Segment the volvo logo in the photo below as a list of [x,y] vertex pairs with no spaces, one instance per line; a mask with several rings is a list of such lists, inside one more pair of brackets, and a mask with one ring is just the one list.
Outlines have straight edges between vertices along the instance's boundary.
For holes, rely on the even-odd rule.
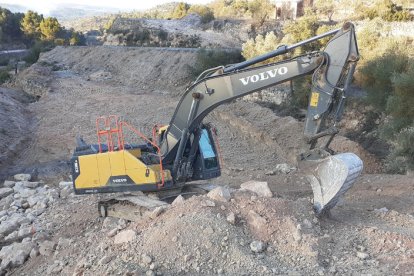
[[243,85],[248,85],[251,81],[251,83],[255,83],[259,81],[263,81],[268,79],[270,78],[274,78],[278,75],[284,75],[288,72],[288,68],[286,67],[279,67],[281,68],[276,68],[272,70],[270,70],[253,75],[238,79],[242,82]]
[[112,182],[117,183],[126,183],[127,181],[127,179],[125,178],[120,178],[116,179],[112,179]]

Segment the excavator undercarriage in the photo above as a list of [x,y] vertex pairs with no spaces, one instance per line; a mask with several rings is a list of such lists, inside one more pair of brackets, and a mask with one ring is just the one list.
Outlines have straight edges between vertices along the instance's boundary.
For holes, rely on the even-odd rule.
[[[203,123],[203,118],[220,105],[262,89],[283,83],[302,76],[312,74],[312,85],[305,124],[304,136],[310,148],[298,156],[299,168],[305,172],[314,192],[314,208],[316,213],[320,215],[325,213],[335,206],[339,199],[353,184],[361,172],[363,167],[361,159],[353,153],[343,153],[335,154],[329,147],[338,131],[337,124],[341,119],[347,94],[359,56],[354,27],[351,23],[346,23],[343,27],[309,39],[290,46],[280,46],[274,51],[241,63],[213,68],[205,71],[187,88],[176,109],[169,125],[161,127],[156,126],[153,131],[153,136],[150,140],[126,122],[114,116],[98,118],[96,123],[98,140],[98,145],[89,145],[80,139],[71,161],[75,194],[122,192],[144,192],[169,193],[170,196],[179,194],[184,187],[189,187],[188,182],[219,177],[221,173],[220,164],[214,132],[209,124]],[[296,48],[327,36],[333,36],[323,51],[318,51],[274,63],[252,67],[270,58],[288,53]],[[126,143],[125,130],[130,130],[146,142],[140,145]],[[107,216],[111,204],[103,202],[100,206],[100,213]],[[135,203],[130,197],[127,201]],[[117,198],[118,203],[124,200]]]

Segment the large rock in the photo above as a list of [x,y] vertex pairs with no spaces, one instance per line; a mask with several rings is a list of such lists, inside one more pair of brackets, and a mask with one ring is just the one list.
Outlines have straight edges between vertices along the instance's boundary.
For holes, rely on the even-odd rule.
[[268,186],[268,183],[266,182],[261,182],[252,180],[241,184],[240,188],[242,189],[240,190],[248,190],[253,192],[260,196],[269,198],[273,196],[273,194]]
[[260,253],[264,251],[266,247],[265,243],[264,243],[261,241],[254,241],[250,244],[250,248],[253,252],[258,253]]
[[7,188],[0,188],[0,199],[6,197],[14,192],[15,191],[11,188],[5,187]]
[[47,205],[49,201],[48,197],[44,194],[42,194],[38,193],[38,194],[33,195],[27,198],[27,201],[30,207],[32,207],[39,203],[43,203],[43,204]]
[[66,187],[60,191],[60,198],[64,199],[67,198],[72,194],[73,194],[73,188],[69,187]]
[[223,187],[217,187],[209,192],[207,195],[210,198],[217,201],[227,202],[231,197],[230,193],[228,189]]
[[0,202],[0,207],[2,210],[6,210],[10,207],[11,203],[15,200],[14,199],[13,195],[10,195],[6,197],[1,199]]
[[72,243],[72,240],[70,239],[63,238],[59,238],[58,243],[56,249],[57,250],[62,250],[66,249],[70,247]]
[[44,256],[51,256],[54,251],[56,247],[56,243],[52,241],[46,240],[39,244],[39,253]]
[[14,181],[10,181],[6,180],[5,182],[4,180],[4,187],[8,187],[11,188],[15,185],[16,182]]
[[136,237],[136,232],[132,230],[125,230],[120,232],[115,236],[114,241],[114,243],[117,244],[127,243],[133,241]]
[[14,196],[16,197],[17,196],[21,197],[25,197],[25,198],[33,195],[36,194],[37,191],[33,189],[29,188],[26,187],[24,181],[20,181],[15,184],[13,188],[15,193],[17,193],[18,194]]
[[266,220],[266,219],[261,216],[254,211],[252,210],[250,210],[247,217],[247,221],[251,228],[252,228],[256,231],[258,231],[260,232],[261,230],[266,228],[267,221]]
[[171,205],[174,206],[176,206],[184,203],[185,201],[184,197],[181,195],[180,195],[176,197],[176,200],[175,198]]
[[38,187],[39,183],[40,182],[38,182],[22,181],[23,185],[27,188],[29,188],[33,189],[37,187]]
[[34,228],[31,227],[33,226],[25,226],[27,227],[22,227],[18,232],[18,237],[22,238],[23,237],[27,237],[31,236],[34,232]]
[[5,269],[9,267],[16,267],[21,265],[25,262],[34,246],[33,244],[29,242],[24,242],[26,243],[14,243],[8,246],[4,246],[1,250],[0,253],[1,265],[1,269]]
[[49,189],[48,191],[47,189],[46,195],[49,201],[50,202],[52,203],[56,201],[59,197],[59,192],[55,189]]
[[14,220],[11,221],[9,220],[5,221],[3,221],[0,225],[0,235],[5,236],[15,231],[19,228],[19,224]]
[[16,174],[15,176],[14,174],[14,179],[18,181],[30,181],[31,179],[31,175],[29,174]]
[[59,187],[60,189],[69,188],[73,189],[73,182],[68,182],[62,181],[59,183]]
[[290,166],[290,165],[286,163],[281,163],[283,164],[278,164],[275,169],[278,173],[279,172],[286,174],[290,173],[292,171],[296,170],[296,167]]

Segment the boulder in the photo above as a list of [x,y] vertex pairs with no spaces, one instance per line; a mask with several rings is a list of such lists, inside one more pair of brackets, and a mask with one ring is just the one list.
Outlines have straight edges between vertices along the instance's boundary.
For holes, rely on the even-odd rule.
[[247,221],[250,227],[257,231],[260,231],[261,229],[265,229],[267,223],[266,219],[261,216],[254,211],[252,210],[250,210],[247,217]]
[[136,232],[133,230],[126,230],[119,232],[115,237],[114,239],[114,243],[117,244],[127,243],[133,241],[136,237]]
[[150,216],[151,219],[155,219],[157,217],[162,213],[165,211],[166,207],[164,206],[161,206],[157,207],[151,212],[149,216]]
[[284,163],[282,164],[278,164],[275,169],[278,173],[279,172],[286,174],[290,173],[292,171],[296,170],[296,167],[291,166],[288,164]]
[[26,243],[14,243],[8,246],[5,246],[1,249],[0,254],[1,264],[1,268],[4,269],[8,267],[16,267],[21,265],[25,262],[34,246],[33,244],[29,242],[24,242]]
[[10,195],[6,197],[1,199],[0,202],[0,208],[3,210],[5,210],[9,208],[11,204],[14,200],[14,199],[13,195]]
[[73,194],[73,188],[67,187],[66,187],[60,191],[60,198],[64,199],[67,198],[72,194]]
[[57,245],[56,250],[63,250],[69,248],[72,243],[72,239],[62,238],[63,237],[59,238]]
[[210,198],[217,201],[227,202],[231,197],[230,193],[228,189],[223,187],[217,187],[209,192],[207,195]]
[[103,222],[102,227],[103,230],[110,230],[116,228],[117,228],[119,219],[111,217],[106,217]]
[[34,188],[38,187],[39,183],[40,182],[38,182],[22,181],[23,185],[27,188],[36,189]]
[[18,232],[18,237],[27,237],[32,235],[34,231],[35,230],[31,227],[33,226],[27,226],[25,227],[21,227],[19,231]]
[[179,205],[183,203],[184,203],[185,200],[183,196],[182,195],[178,195],[180,196],[177,196],[174,200],[171,205],[174,206]]
[[34,195],[33,195],[27,198],[27,201],[30,207],[32,207],[41,202],[41,203],[45,203],[43,204],[47,205],[49,201],[48,197],[44,194],[39,193]]
[[36,247],[35,247],[31,250],[30,254],[30,258],[33,258],[39,255],[40,253],[39,254],[39,249]]
[[261,241],[252,241],[254,242],[250,243],[250,248],[253,252],[258,253],[260,253],[264,251],[266,247],[265,243],[264,243]]
[[15,193],[15,198],[18,197],[24,197],[26,198],[35,194],[36,194],[36,190],[29,188],[25,187],[25,182],[20,181],[22,182],[17,182],[13,188],[13,189],[16,194]]
[[29,174],[16,174],[15,176],[14,174],[14,179],[17,181],[30,181],[31,179],[31,175]]
[[73,182],[69,181],[71,182],[61,181],[59,184],[59,188],[62,189],[68,188],[73,189]]
[[55,189],[50,189],[45,193],[48,199],[51,203],[56,201],[59,197],[59,192]]
[[242,190],[246,190],[251,191],[255,193],[260,196],[265,197],[271,198],[273,195],[273,194],[268,186],[268,184],[267,182],[263,182],[251,180],[252,181],[245,182],[241,184],[240,189]]
[[13,193],[15,191],[11,188],[7,187],[3,188],[0,188],[0,199],[4,198]]
[[56,247],[56,243],[52,241],[46,240],[40,243],[39,244],[39,253],[44,256],[50,256],[54,252]]
[[14,181],[10,181],[6,180],[5,182],[4,180],[4,187],[14,188],[12,187],[14,186],[16,182]]
[[3,221],[0,225],[0,235],[5,236],[6,236],[12,232],[16,231],[19,227],[19,224],[14,220],[5,220],[7,221]]
[[236,218],[234,213],[232,212],[231,212],[227,215],[226,219],[229,223],[234,225],[236,221]]

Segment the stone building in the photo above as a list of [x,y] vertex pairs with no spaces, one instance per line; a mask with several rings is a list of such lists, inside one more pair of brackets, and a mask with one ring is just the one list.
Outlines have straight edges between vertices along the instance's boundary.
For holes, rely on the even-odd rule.
[[294,20],[298,17],[302,16],[306,7],[311,7],[313,4],[313,0],[275,0],[276,10],[276,19],[283,20],[293,19]]

